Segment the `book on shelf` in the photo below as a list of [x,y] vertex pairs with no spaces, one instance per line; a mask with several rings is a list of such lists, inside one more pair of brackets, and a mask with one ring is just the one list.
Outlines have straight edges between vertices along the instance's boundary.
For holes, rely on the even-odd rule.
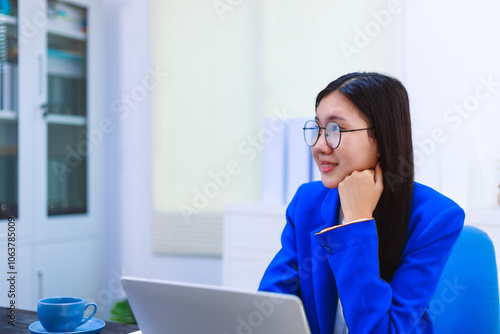
[[11,67],[9,63],[4,63],[2,66],[2,102],[1,106],[2,110],[11,110],[11,78],[12,74]]
[[12,64],[11,73],[11,110],[15,112],[19,111],[18,110],[18,76],[18,65],[16,64]]
[[69,50],[62,50],[58,49],[48,48],[47,52],[49,57],[56,57],[78,61],[84,61],[85,59],[85,54],[84,52]]
[[73,31],[78,32],[86,32],[86,9],[73,5],[53,0],[49,0],[48,5],[48,27],[50,28]]
[[17,105],[18,77],[17,64],[13,63],[6,62],[1,65],[0,74],[0,109],[6,111],[17,111]]

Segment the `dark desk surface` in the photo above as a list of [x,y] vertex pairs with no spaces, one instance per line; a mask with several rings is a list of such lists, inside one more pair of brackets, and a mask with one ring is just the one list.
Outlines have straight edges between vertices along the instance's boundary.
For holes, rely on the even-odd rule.
[[[39,321],[36,312],[16,309],[16,319],[15,326],[13,326],[8,323],[11,320],[6,316],[9,314],[7,309],[3,307],[0,307],[0,333],[5,334],[24,334],[29,333],[29,325],[34,322]],[[106,322],[105,326],[99,334],[127,334],[138,330],[138,327],[135,325],[128,325],[119,323],[111,322]]]

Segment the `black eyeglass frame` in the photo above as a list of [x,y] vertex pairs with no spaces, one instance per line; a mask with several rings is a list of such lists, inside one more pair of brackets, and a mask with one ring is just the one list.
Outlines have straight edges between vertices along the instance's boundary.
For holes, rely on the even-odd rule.
[[[334,147],[333,148],[328,139],[329,138],[326,138],[326,142],[329,147],[333,149],[334,149],[338,148],[341,142],[342,133],[347,132],[353,132],[365,130],[373,130],[376,128],[362,128],[358,129],[342,130],[340,126],[337,122],[328,122],[325,127],[320,127],[317,121],[313,120],[308,120],[304,125],[303,129],[303,133],[304,139],[306,143],[309,147],[313,147],[318,141],[321,135],[322,131],[325,132],[328,125],[332,123],[336,125],[338,127],[339,131],[339,137],[338,144]],[[317,126],[317,128],[319,133],[317,136],[316,140],[310,146],[308,143],[306,137],[306,130],[313,129],[311,128],[307,128],[306,125],[310,122],[314,122]]]

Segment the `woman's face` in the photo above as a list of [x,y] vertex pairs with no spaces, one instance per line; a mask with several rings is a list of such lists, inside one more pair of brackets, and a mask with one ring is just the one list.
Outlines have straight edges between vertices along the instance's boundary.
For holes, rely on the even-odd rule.
[[[332,149],[327,143],[325,139],[324,130],[321,130],[321,134],[316,144],[311,147],[312,154],[320,172],[323,184],[328,188],[337,188],[340,182],[354,171],[361,171],[367,169],[374,169],[376,165],[379,155],[378,148],[375,138],[369,135],[369,130],[365,130],[353,132],[341,133],[341,139],[340,144],[336,149]],[[336,91],[323,98],[320,102],[316,112],[316,120],[320,127],[325,127],[328,122],[333,121],[339,124],[341,130],[348,130],[355,129],[370,128],[372,125],[367,122],[357,107],[343,95]]]

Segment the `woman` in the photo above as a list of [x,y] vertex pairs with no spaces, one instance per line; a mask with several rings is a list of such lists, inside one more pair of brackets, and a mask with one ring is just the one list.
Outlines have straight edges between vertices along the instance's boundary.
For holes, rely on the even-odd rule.
[[444,266],[463,227],[465,213],[456,203],[432,189],[414,181],[412,140],[408,96],[404,87],[397,79],[377,73],[351,73],[338,78],[318,94],[316,101],[316,118],[304,125],[304,136],[321,174],[321,182],[306,183],[300,187],[287,209],[287,222],[282,235],[282,247],[267,269],[259,287],[262,290],[294,294],[302,299],[312,333],[433,333],[431,319],[426,309],[432,298]]

